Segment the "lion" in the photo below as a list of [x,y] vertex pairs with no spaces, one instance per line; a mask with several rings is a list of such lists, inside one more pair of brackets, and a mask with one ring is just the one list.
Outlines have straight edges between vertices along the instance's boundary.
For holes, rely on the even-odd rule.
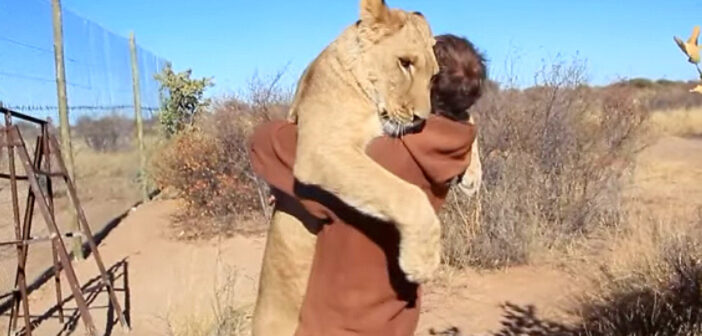
[[[388,8],[383,0],[360,0],[360,21],[348,28],[307,67],[298,83],[288,120],[298,123],[298,141],[293,174],[300,184],[324,189],[361,212],[396,225],[401,236],[399,264],[409,280],[420,283],[427,281],[438,267],[440,260],[440,222],[428,199],[420,188],[404,181],[387,171],[367,156],[364,150],[373,138],[386,134],[397,136],[416,129],[431,112],[430,86],[432,77],[438,72],[438,65],[433,51],[434,39],[429,25],[421,13]],[[253,327],[253,335],[290,335],[294,333],[314,250],[315,232],[306,229],[294,215],[277,211],[273,216],[263,263]]]
[[416,127],[429,116],[431,110],[430,87],[432,78],[439,70],[433,50],[435,42],[430,27],[420,12],[411,13],[388,8],[383,0],[361,0],[361,20],[347,29],[311,63],[300,78],[288,119],[298,124],[298,142],[293,174],[299,183],[323,189],[361,212],[396,225],[401,236],[399,264],[410,281],[422,283],[429,279],[439,264],[440,246],[440,222],[430,203],[420,188],[402,180],[385,169],[366,155],[365,148],[372,139],[385,134],[400,135]]
[[297,328],[299,316],[311,269],[315,248],[317,228],[310,228],[304,224],[316,222],[302,207],[300,203],[293,200],[284,193],[272,189],[272,193],[276,199],[276,209],[283,203],[289,203],[284,207],[287,211],[277,210],[273,212],[268,232],[259,281],[258,293],[254,310],[252,325],[252,336],[292,336]]

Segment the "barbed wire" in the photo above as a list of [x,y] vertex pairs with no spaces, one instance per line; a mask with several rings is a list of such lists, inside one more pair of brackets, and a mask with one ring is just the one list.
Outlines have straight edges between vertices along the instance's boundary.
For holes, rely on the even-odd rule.
[[[76,105],[74,106],[70,106],[68,107],[70,111],[105,111],[129,109],[134,109],[134,105],[94,105],[96,106],[88,105]],[[35,112],[58,111],[58,106],[44,105],[17,105],[13,106],[12,105],[8,106],[4,106],[5,108],[18,111]],[[149,106],[141,106],[142,111],[151,112],[156,112],[161,108]]]

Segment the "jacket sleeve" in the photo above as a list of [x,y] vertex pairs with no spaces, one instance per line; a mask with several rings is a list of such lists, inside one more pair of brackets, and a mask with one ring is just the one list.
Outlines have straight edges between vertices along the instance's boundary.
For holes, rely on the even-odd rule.
[[[284,121],[271,121],[263,124],[257,127],[252,134],[249,149],[250,159],[254,173],[267,182],[270,186],[290,195],[294,195],[293,189],[294,181],[292,170],[292,166],[294,162],[294,153],[285,153],[285,149],[292,146],[293,152],[296,139],[294,132],[285,132],[286,128],[295,126]],[[281,148],[280,143],[292,145]]]
[[[251,137],[249,150],[251,163],[255,173],[273,188],[291,197],[287,201],[301,201],[295,191],[295,182],[293,171],[297,141],[297,129],[296,125],[286,121],[271,121],[257,127]],[[333,214],[326,206],[311,200],[305,200],[301,202],[304,207],[312,216],[322,219],[329,219]]]

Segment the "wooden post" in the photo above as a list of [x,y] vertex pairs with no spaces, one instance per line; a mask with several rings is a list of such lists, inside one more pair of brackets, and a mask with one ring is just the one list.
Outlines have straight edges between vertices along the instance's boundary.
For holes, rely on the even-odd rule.
[[[52,252],[54,268],[54,279],[55,289],[59,319],[59,323],[63,324],[65,316],[64,315],[60,276],[61,268],[58,255],[59,251],[58,241],[55,237],[52,241]],[[35,151],[35,155],[43,159],[44,170],[47,172],[52,172],[51,163],[51,154],[49,150],[50,146],[48,126],[52,124],[50,116],[47,120],[47,124],[43,124],[41,127],[41,134],[38,142],[41,141],[41,151]],[[56,222],[55,215],[53,183],[51,176],[46,176],[46,195],[50,212],[54,222]],[[38,166],[41,166],[41,160],[38,161]],[[32,206],[34,206],[34,202],[32,202]]]
[[142,197],[144,201],[148,200],[148,185],[146,177],[146,159],[145,146],[143,136],[143,127],[140,90],[138,61],[137,54],[137,49],[134,32],[131,32],[129,40],[130,44],[131,64],[133,89],[134,106],[137,138],[140,155],[140,172],[142,192]]
[[[74,164],[69,122],[65,71],[63,38],[62,17],[60,0],[51,0],[52,6],[53,30],[55,65],[59,119],[60,131],[62,150],[71,180],[75,182]],[[83,260],[82,243],[79,237],[73,239],[72,249],[75,257]],[[78,225],[77,216],[74,211],[71,211],[70,228],[71,231],[78,231]]]

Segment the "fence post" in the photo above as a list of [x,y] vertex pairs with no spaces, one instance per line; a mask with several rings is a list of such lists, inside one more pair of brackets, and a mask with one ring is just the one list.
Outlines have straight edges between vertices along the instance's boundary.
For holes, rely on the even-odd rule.
[[143,136],[143,127],[140,90],[138,61],[137,54],[137,49],[134,32],[131,32],[129,40],[130,44],[131,64],[133,88],[134,107],[137,137],[140,155],[140,172],[142,193],[142,197],[144,201],[148,200],[148,185],[146,175],[146,159],[145,146]]
[[[59,119],[61,146],[61,150],[64,156],[64,160],[67,164],[68,175],[76,186],[72,146],[71,141],[70,127],[68,115],[68,108],[66,88],[66,82],[64,56],[62,17],[60,0],[51,0],[52,5],[53,33],[55,64],[57,91]],[[72,239],[72,250],[76,258],[83,259],[82,244],[80,236]],[[71,214],[69,223],[71,231],[78,232],[78,227],[77,215],[74,210],[69,210]]]

